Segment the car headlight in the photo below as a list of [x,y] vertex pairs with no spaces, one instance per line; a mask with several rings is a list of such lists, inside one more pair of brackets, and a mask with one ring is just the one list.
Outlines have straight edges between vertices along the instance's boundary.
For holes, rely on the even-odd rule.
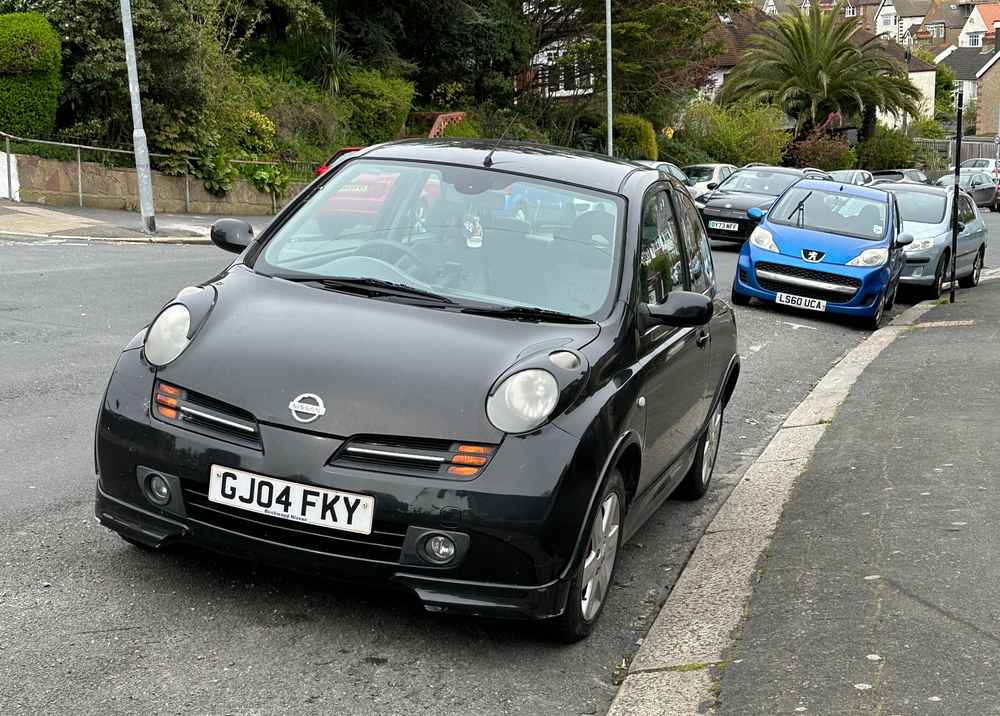
[[926,250],[931,248],[934,246],[935,242],[934,238],[922,238],[920,239],[916,239],[910,244],[904,247],[904,253],[914,253]]
[[887,262],[889,254],[888,249],[884,248],[875,248],[862,251],[863,252],[846,264],[849,266],[875,267],[884,265]]
[[696,196],[693,201],[695,205],[698,210],[702,210],[706,207],[706,203],[703,201],[701,196]]
[[780,251],[773,239],[771,232],[759,226],[754,229],[749,238],[750,243],[754,246],[760,249],[777,253]]
[[539,426],[547,420],[558,402],[559,390],[557,382],[551,373],[540,369],[527,369],[507,377],[487,400],[487,417],[496,428],[506,433],[521,433],[529,431]]
[[191,316],[187,307],[177,302],[166,307],[154,320],[147,332],[144,345],[144,353],[147,361],[157,367],[163,367],[177,358],[189,344],[189,335],[191,324]]

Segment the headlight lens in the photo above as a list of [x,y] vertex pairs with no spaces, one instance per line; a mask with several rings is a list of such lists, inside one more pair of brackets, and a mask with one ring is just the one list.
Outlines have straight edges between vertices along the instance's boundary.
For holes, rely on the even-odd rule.
[[538,369],[528,369],[509,376],[487,400],[487,415],[491,423],[498,429],[507,433],[522,433],[532,430],[546,421],[557,404],[559,394],[557,381],[549,372]]
[[750,236],[749,240],[752,245],[758,248],[768,251],[778,253],[779,249],[774,241],[771,233],[765,229],[758,226],[753,231]]
[[929,249],[933,247],[935,243],[934,238],[922,238],[920,239],[916,239],[910,244],[904,247],[904,253],[913,253]]
[[884,265],[887,262],[889,253],[887,248],[875,248],[873,249],[867,249],[846,264],[849,266],[875,267]]
[[165,366],[177,358],[187,346],[189,342],[188,335],[191,323],[191,317],[187,308],[181,304],[172,304],[162,311],[150,327],[146,336],[144,348],[144,353],[148,362],[158,367]]

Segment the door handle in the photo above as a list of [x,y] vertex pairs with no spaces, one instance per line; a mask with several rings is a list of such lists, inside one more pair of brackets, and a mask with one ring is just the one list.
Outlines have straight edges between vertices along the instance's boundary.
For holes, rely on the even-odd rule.
[[698,347],[703,347],[707,344],[710,339],[710,333],[702,328],[699,332],[698,338],[696,339],[696,343]]

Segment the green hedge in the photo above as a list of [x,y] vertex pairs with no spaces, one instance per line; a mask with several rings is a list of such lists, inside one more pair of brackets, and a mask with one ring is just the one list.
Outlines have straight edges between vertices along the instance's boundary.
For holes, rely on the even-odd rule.
[[900,130],[893,130],[879,124],[873,137],[857,144],[855,149],[859,166],[869,170],[893,169],[912,166],[916,152],[916,144]]
[[671,139],[661,136],[658,140],[658,159],[671,162],[681,167],[695,164],[714,163],[714,158],[699,148],[691,144],[675,138]]
[[615,154],[628,159],[656,160],[658,156],[658,151],[656,134],[651,122],[641,116],[624,114],[615,116],[614,121],[614,132]]
[[484,137],[483,129],[479,119],[469,113],[462,121],[446,126],[442,136],[448,138],[463,138],[474,139]]
[[410,109],[414,93],[414,85],[406,80],[386,77],[376,70],[352,70],[347,77],[341,94],[352,107],[350,123],[352,139],[360,144],[370,144],[394,139],[399,135]]
[[59,73],[61,65],[61,44],[58,36],[43,15],[36,13],[13,13],[0,16],[0,75],[19,75],[37,72]]
[[35,13],[0,14],[0,131],[31,137],[50,134],[53,130],[61,89],[60,71],[61,63],[61,45],[58,36],[44,17]]

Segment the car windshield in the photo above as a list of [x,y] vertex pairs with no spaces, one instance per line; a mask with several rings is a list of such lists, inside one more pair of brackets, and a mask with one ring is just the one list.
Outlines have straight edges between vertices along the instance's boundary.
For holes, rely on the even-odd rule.
[[[984,185],[988,179],[985,175],[978,173],[968,173],[964,171],[959,174],[959,185],[963,187],[969,187],[972,183],[974,179]],[[954,175],[950,174],[942,177],[937,180],[936,185],[948,187],[954,185]]]
[[705,166],[696,165],[692,166],[684,167],[684,171],[691,180],[696,182],[705,181],[711,181],[714,173],[714,168],[710,166]]
[[768,220],[775,223],[871,240],[878,240],[884,237],[887,226],[887,202],[835,191],[797,186],[785,193],[768,213]]
[[896,197],[901,219],[906,222],[911,222],[929,224],[939,224],[943,222],[947,205],[947,197],[929,192],[913,192],[896,190],[894,193]]
[[773,196],[777,196],[799,179],[799,176],[785,172],[778,172],[765,169],[743,169],[733,174],[720,184],[719,191],[754,193]]
[[531,307],[587,319],[600,315],[611,300],[624,220],[624,202],[619,196],[493,170],[426,163],[356,159],[347,163],[319,188],[268,241],[252,264],[257,272],[303,281],[326,280],[325,287],[345,286],[350,282],[393,286],[395,299],[405,287],[428,298],[445,297],[449,303],[475,307]]
[[978,168],[987,167],[989,164],[989,160],[983,159],[975,159],[971,160],[967,160],[961,163],[961,167],[966,168]]

